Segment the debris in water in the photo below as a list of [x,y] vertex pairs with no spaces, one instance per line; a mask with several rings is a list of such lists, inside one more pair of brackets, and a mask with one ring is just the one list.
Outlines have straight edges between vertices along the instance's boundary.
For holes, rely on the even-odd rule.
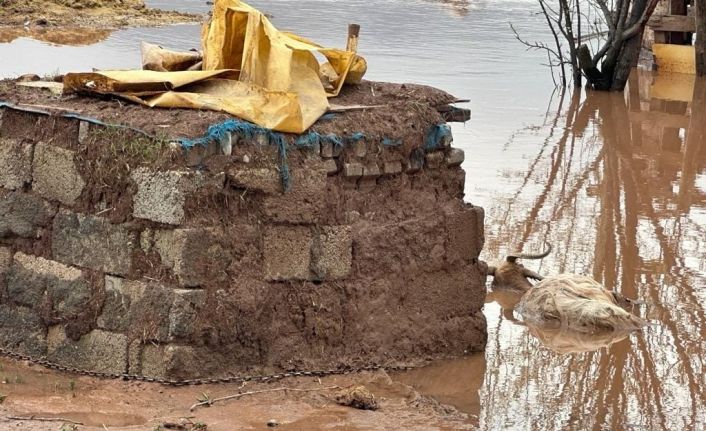
[[345,390],[336,395],[335,399],[338,404],[364,410],[378,410],[378,405],[374,395],[364,386],[357,386]]

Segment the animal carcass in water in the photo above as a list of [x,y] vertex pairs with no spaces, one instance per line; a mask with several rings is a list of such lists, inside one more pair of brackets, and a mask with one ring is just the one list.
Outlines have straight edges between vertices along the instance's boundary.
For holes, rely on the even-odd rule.
[[602,331],[639,329],[647,324],[645,320],[631,313],[623,308],[638,303],[623,296],[618,292],[607,290],[599,283],[589,277],[571,274],[563,274],[545,278],[530,289],[523,295],[516,309],[525,321],[534,325],[557,327],[563,327],[582,332],[598,332]]

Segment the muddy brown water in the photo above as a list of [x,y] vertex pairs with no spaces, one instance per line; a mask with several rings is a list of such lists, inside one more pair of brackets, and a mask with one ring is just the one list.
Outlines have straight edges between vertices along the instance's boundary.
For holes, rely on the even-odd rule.
[[[506,27],[509,20],[531,40],[546,37],[542,21],[531,13],[535,2],[510,0],[463,2],[381,0],[373,3],[354,0],[343,2],[274,0],[250,2],[271,15],[276,26],[300,33],[326,45],[342,46],[348,21],[362,23],[361,50],[369,61],[369,79],[426,83],[472,100],[473,119],[467,125],[454,125],[455,145],[466,150],[466,200],[486,208],[486,245],[482,258],[492,263],[517,247],[537,251],[547,240],[555,246],[551,256],[527,266],[544,274],[571,272],[589,274],[606,285],[648,302],[639,312],[655,324],[642,331],[613,337],[582,337],[530,329],[516,322],[511,306],[518,299],[504,292],[490,293],[486,306],[489,340],[485,354],[443,362],[392,377],[468,414],[468,422],[483,429],[622,429],[649,430],[704,429],[706,422],[706,170],[706,81],[686,76],[657,76],[647,73],[635,73],[625,94],[592,94],[576,98],[555,93],[539,54],[525,52]],[[139,66],[138,41],[147,40],[183,50],[198,46],[198,26],[182,25],[148,29],[124,29],[78,47],[59,45],[55,37],[42,41],[25,34],[0,37],[0,77],[32,72],[42,74],[99,68],[126,68]],[[203,1],[151,1],[147,4],[200,12],[209,10]],[[138,424],[144,418],[127,410],[122,417],[92,418],[116,425]],[[51,398],[53,389],[38,387],[38,393]],[[42,413],[39,401],[29,413]]]

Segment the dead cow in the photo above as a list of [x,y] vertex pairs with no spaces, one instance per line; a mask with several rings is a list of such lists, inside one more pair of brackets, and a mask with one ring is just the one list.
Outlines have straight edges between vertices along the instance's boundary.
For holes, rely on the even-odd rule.
[[621,331],[637,329],[647,325],[646,321],[623,308],[640,303],[623,296],[618,292],[605,289],[601,284],[589,277],[573,274],[562,274],[543,279],[523,295],[516,309],[524,321],[554,327],[564,327],[581,332]]
[[[550,246],[542,254],[531,254],[515,253],[507,256],[506,261],[496,267],[488,266],[488,274],[494,277],[491,287],[494,291],[508,289],[521,293],[516,310],[522,317],[524,321],[536,325],[551,327],[563,327],[582,332],[597,332],[609,330],[627,330],[638,329],[646,325],[646,321],[624,309],[639,303],[624,296],[618,292],[605,289],[601,284],[589,277],[572,274],[563,274],[546,278],[537,273],[526,268],[516,260],[521,259],[540,259],[545,257],[552,251]],[[540,282],[533,286],[529,279],[536,280]]]

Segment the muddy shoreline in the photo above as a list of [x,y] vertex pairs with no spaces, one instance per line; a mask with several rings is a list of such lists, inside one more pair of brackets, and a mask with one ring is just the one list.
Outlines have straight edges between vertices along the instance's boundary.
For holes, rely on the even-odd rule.
[[[335,428],[345,430],[370,429],[423,429],[456,430],[474,429],[476,418],[422,395],[410,386],[400,382],[383,371],[325,378],[292,378],[264,384],[237,384],[173,387],[144,383],[129,383],[62,374],[2,358],[0,362],[3,382],[0,394],[7,396],[0,406],[0,428],[33,431],[54,431],[70,421],[81,423],[76,429],[83,431],[103,430],[105,426],[114,431],[167,429],[163,424],[183,424],[185,430],[196,429],[213,431],[266,429],[268,421],[274,420],[282,430]],[[336,397],[361,384],[374,395],[378,410],[363,410],[338,404]],[[190,411],[190,407],[206,396],[212,399],[246,392],[253,394]],[[204,424],[206,428],[198,428],[196,424]],[[58,420],[36,420],[31,417],[46,419]]]
[[144,27],[186,23],[198,23],[203,21],[204,15],[155,9],[146,7],[143,0],[120,0],[116,1],[106,0],[0,0],[0,29],[16,27],[37,31],[44,29],[57,29],[63,27],[101,29],[115,29],[127,27]]

